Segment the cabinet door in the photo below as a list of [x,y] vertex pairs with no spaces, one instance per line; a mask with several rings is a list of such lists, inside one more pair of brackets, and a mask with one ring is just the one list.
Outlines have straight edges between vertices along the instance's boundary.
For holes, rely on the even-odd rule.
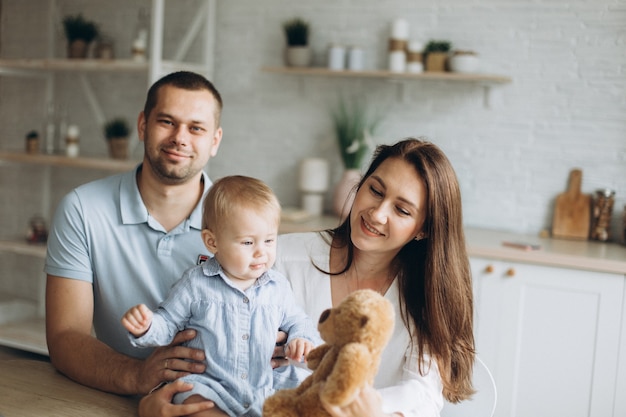
[[552,417],[557,416],[580,417],[604,417],[613,415],[624,284],[623,275],[557,268],[476,258],[472,260],[477,296],[477,352],[492,371],[498,387],[498,402],[495,417]]

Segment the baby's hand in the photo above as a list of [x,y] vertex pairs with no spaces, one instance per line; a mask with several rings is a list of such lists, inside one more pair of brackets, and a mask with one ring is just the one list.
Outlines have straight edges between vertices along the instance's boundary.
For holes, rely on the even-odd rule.
[[125,314],[121,320],[124,327],[132,334],[136,337],[139,337],[146,333],[150,326],[152,321],[153,315],[152,311],[143,304],[140,304],[129,309]]
[[313,343],[305,339],[296,338],[290,342],[285,350],[285,356],[290,359],[295,361],[300,362],[304,359],[313,348]]

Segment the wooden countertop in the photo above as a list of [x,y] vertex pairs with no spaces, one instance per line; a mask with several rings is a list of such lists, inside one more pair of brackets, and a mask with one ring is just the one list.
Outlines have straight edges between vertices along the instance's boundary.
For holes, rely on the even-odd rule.
[[59,417],[82,417],[86,416],[95,417],[115,417],[136,416],[137,412],[138,399],[111,394],[86,387],[72,381],[56,371],[49,362],[34,360],[0,360],[0,415],[8,417],[31,417],[36,416]]
[[[482,229],[465,228],[469,256],[494,258],[511,261],[533,263],[542,265],[622,274],[626,275],[626,246],[616,243],[606,243],[584,240],[573,240],[549,238],[540,238],[539,236],[527,235]],[[504,246],[502,242],[522,242],[541,245],[539,250],[526,250]]]

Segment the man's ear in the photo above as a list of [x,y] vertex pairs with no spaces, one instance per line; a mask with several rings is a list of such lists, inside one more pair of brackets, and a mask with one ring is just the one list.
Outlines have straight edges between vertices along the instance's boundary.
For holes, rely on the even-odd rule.
[[145,118],[144,112],[142,111],[141,111],[138,117],[137,124],[138,137],[140,141],[144,141],[145,136],[145,132],[147,121]]
[[207,229],[203,229],[201,233],[202,238],[203,242],[209,251],[214,254],[217,253],[217,243],[215,237],[215,235],[211,230]]

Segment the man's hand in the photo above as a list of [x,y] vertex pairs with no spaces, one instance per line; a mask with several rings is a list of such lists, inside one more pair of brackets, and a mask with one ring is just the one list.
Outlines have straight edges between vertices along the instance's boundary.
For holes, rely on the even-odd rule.
[[282,331],[279,331],[277,335],[276,344],[272,357],[271,361],[271,365],[273,369],[283,366],[285,366],[289,364],[288,360],[285,356],[285,343],[287,339],[288,334]]
[[139,404],[138,413],[139,417],[173,417],[191,415],[214,407],[214,403],[210,401],[199,402],[190,404],[184,404],[176,405],[171,403],[173,396],[178,393],[188,391],[194,388],[192,384],[178,380],[174,382],[166,385],[162,388],[153,392],[142,398]]
[[177,334],[172,342],[168,346],[155,349],[153,353],[143,362],[138,379],[140,382],[139,392],[145,394],[163,382],[168,382],[192,373],[203,373],[206,367],[202,362],[205,358],[204,351],[181,346],[180,345],[192,339],[197,335],[195,330],[187,329]]

